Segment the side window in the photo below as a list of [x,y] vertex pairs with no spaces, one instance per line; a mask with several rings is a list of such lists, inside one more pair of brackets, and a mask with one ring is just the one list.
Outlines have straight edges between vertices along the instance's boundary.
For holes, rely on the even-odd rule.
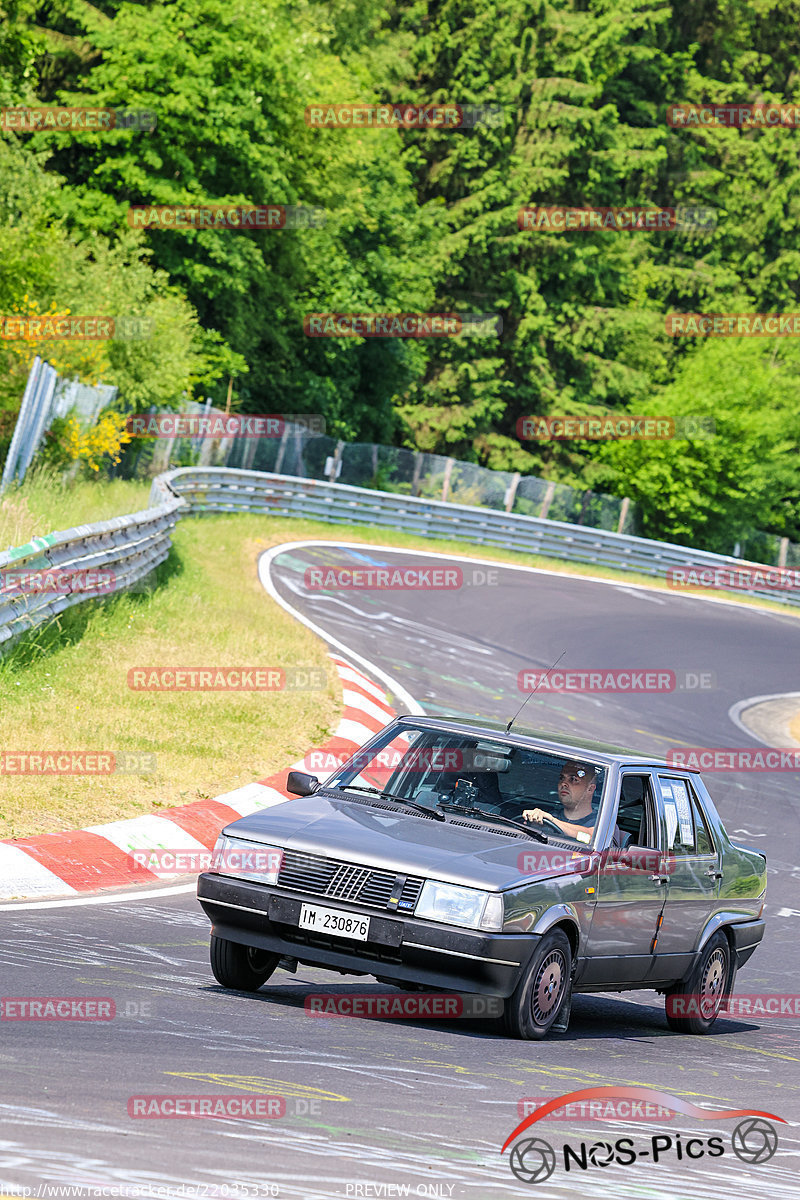
[[695,821],[697,853],[701,855],[715,854],[714,844],[703,813],[702,808],[693,789],[690,784],[689,788]]
[[619,802],[617,816],[617,825],[622,835],[622,846],[640,846],[659,849],[659,840],[650,775],[626,774],[621,777]]
[[713,846],[708,829],[688,781],[675,777],[659,776],[659,780],[666,818],[668,852],[676,856],[684,856],[713,853]]

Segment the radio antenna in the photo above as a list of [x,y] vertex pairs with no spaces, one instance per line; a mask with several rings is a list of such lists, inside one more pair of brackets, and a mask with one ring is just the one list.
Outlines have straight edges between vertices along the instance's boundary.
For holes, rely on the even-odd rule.
[[540,679],[533,691],[525,698],[517,711],[509,722],[506,728],[506,733],[510,732],[512,725],[516,721],[522,710],[541,685],[544,680],[561,660],[566,652],[566,648],[548,669]]

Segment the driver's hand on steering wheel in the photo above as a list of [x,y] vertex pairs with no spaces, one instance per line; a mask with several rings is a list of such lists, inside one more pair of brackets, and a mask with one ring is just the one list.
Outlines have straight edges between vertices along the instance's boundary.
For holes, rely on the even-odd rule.
[[556,818],[539,808],[523,810],[522,816],[524,820],[533,821],[541,824],[545,820],[549,820],[559,824]]

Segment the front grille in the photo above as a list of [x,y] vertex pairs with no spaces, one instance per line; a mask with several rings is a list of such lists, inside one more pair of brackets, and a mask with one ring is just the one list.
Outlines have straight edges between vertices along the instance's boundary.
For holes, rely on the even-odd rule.
[[370,879],[371,871],[367,868],[360,868],[346,864],[339,868],[328,887],[326,893],[327,897],[352,901],[358,897],[362,888]]
[[[285,850],[277,882],[279,887],[318,896],[380,909],[386,909],[398,881],[398,873],[294,851]],[[419,896],[424,880],[418,877],[408,876],[404,881],[398,905],[399,910],[410,912]]]

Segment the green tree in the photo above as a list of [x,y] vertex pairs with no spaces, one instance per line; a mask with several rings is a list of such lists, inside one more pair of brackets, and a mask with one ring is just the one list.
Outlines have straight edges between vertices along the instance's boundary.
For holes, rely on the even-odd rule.
[[675,381],[647,409],[652,415],[673,417],[678,432],[696,430],[700,435],[660,441],[618,441],[601,447],[599,481],[630,497],[641,507],[644,535],[729,554],[754,529],[776,532],[800,541],[800,433],[797,416],[800,405],[800,347],[788,341],[771,348],[761,339],[711,340],[686,359]]
[[[395,131],[339,131],[309,128],[304,119],[305,106],[321,99],[334,102],[361,98],[365,84],[326,49],[326,36],[310,7],[265,7],[250,0],[178,0],[173,4],[112,3],[112,20],[84,10],[80,18],[88,40],[101,52],[97,62],[59,98],[65,102],[153,110],[158,124],[152,132],[34,134],[55,148],[51,164],[71,180],[64,194],[64,211],[74,226],[119,237],[129,204],[266,203],[319,206],[328,214],[324,227],[281,231],[157,230],[147,234],[156,262],[193,303],[205,328],[217,330],[250,365],[246,382],[236,387],[244,410],[322,411],[339,434],[389,438],[395,421],[391,401],[418,374],[419,349],[408,344],[357,340],[323,344],[304,335],[303,318],[308,312],[426,308],[430,292],[425,247],[431,236],[431,218],[419,210],[410,175],[401,160],[401,143]],[[214,396],[224,398],[225,379]]]
[[[797,0],[780,9],[772,3],[747,8],[728,0],[704,6],[609,0],[510,0],[500,22],[489,0],[450,0],[434,6],[422,0],[408,9],[395,10],[394,23],[402,30],[418,29],[405,71],[415,99],[500,105],[504,118],[497,128],[406,135],[421,200],[445,198],[447,230],[432,264],[438,309],[494,310],[504,318],[503,336],[494,348],[454,342],[432,347],[425,374],[401,405],[409,441],[502,467],[535,470],[572,482],[592,479],[597,448],[588,445],[520,446],[514,431],[518,417],[529,414],[591,414],[608,409],[637,411],[677,374],[695,346],[671,341],[663,328],[666,311],[790,309],[797,301],[800,168],[793,131],[752,132],[718,128],[695,133],[666,126],[666,106],[677,101],[798,98]],[[717,226],[705,234],[582,232],[551,234],[517,229],[517,212],[525,204],[572,206],[709,205],[717,210]]]
[[98,233],[76,242],[53,212],[61,190],[59,177],[43,169],[43,155],[24,146],[17,137],[0,136],[0,313],[5,317],[49,314],[139,318],[143,335],[127,339],[88,341],[5,336],[0,342],[0,453],[7,448],[34,354],[45,357],[65,378],[76,375],[87,383],[105,382],[118,386],[120,403],[137,411],[152,405],[176,408],[193,387],[207,381],[210,368],[219,360],[221,369],[247,370],[243,359],[212,345],[210,335],[199,327],[197,316],[163,271],[153,270],[141,236],[130,231],[112,245]]

